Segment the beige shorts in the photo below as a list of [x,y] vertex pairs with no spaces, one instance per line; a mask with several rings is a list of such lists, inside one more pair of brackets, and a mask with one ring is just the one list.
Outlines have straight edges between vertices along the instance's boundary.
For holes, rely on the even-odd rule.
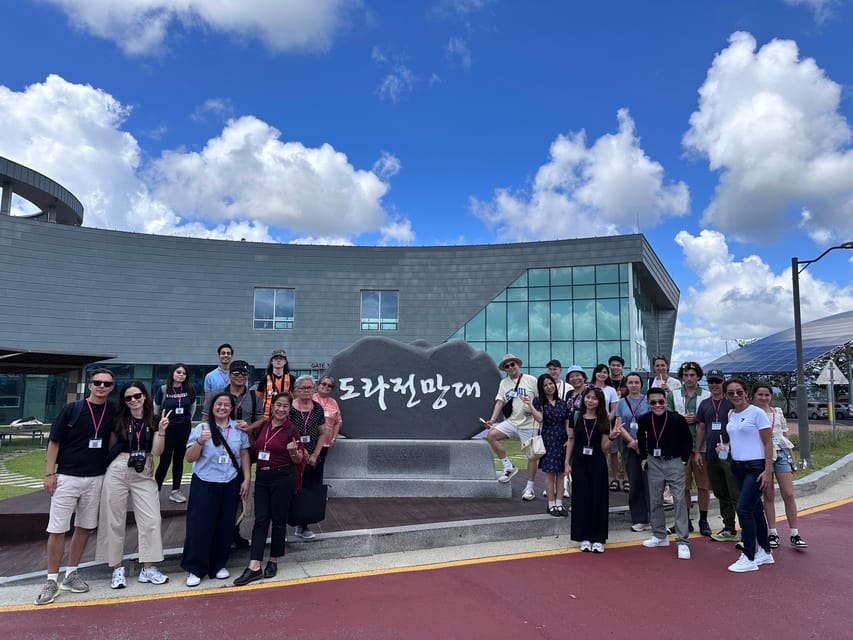
[[82,477],[57,474],[57,480],[56,489],[51,499],[49,520],[47,529],[47,533],[65,533],[70,529],[71,517],[75,513],[75,526],[86,529],[95,529],[98,525],[98,516],[101,492],[104,476]]
[[528,429],[520,429],[511,424],[511,423],[507,420],[494,424],[493,428],[498,430],[509,438],[518,438],[522,444],[526,442],[536,434],[536,430],[534,428]]

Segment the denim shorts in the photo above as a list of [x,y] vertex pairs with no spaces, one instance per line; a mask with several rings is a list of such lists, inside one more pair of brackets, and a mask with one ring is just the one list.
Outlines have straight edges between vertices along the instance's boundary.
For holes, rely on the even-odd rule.
[[794,465],[792,456],[789,449],[779,449],[776,453],[776,457],[773,464],[773,473],[794,473]]

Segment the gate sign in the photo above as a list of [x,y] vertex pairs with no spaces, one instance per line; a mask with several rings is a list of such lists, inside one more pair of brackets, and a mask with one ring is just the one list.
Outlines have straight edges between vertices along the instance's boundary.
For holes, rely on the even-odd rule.
[[342,433],[349,438],[370,439],[425,439],[456,440],[469,438],[483,429],[480,418],[488,419],[494,406],[494,399],[501,377],[492,358],[484,352],[476,352],[464,341],[453,341],[431,348],[423,341],[407,344],[385,337],[366,337],[334,356],[327,372],[338,380],[335,392],[343,420]]

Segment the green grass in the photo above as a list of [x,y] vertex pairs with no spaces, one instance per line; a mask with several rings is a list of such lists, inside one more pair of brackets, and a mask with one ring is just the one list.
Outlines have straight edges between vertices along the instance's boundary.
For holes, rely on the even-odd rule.
[[[809,437],[811,452],[812,470],[818,470],[832,464],[849,453],[853,450],[853,431],[838,430],[834,439],[831,431],[810,431]],[[798,438],[795,434],[790,439],[797,446]],[[799,452],[798,448],[795,452],[798,459]]]
[[[520,440],[514,439],[506,439],[501,441],[506,451],[508,456],[512,462],[519,470],[527,470],[527,459],[522,453]],[[495,458],[495,467],[496,471],[501,471],[503,467],[499,459]]]

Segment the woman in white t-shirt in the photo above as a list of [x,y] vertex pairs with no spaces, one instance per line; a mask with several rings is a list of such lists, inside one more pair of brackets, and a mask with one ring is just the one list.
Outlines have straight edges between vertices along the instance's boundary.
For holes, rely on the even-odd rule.
[[[781,408],[771,406],[773,391],[769,383],[759,382],[752,386],[753,404],[766,412],[771,422],[772,438],[774,453],[773,471],[783,500],[787,520],[790,530],[790,539],[792,547],[799,549],[806,549],[808,545],[799,534],[797,518],[797,507],[794,495],[793,480],[794,467],[792,450],[794,444],[784,435],[788,431],[786,420]],[[769,543],[772,548],[778,548],[780,540],[776,527],[775,494],[773,482],[765,486],[763,493],[765,515],[769,526]]]
[[[747,384],[742,380],[733,377],[724,383],[724,393],[734,409],[730,410],[727,428],[729,439],[732,471],[740,492],[736,510],[741,525],[743,551],[737,561],[728,567],[731,572],[757,571],[760,565],[774,563],[768,538],[768,529],[762,502],[762,491],[768,484],[772,484],[773,452],[770,421],[763,410],[748,403]],[[718,443],[717,452],[724,450],[724,445]]]

